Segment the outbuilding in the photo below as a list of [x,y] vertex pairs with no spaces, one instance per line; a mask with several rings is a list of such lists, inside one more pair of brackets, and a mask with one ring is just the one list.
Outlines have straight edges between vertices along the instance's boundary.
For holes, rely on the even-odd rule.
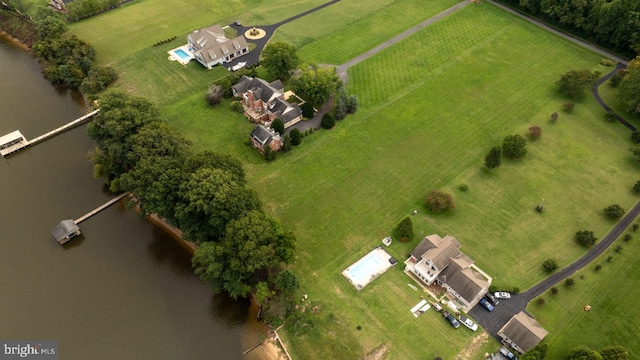
[[68,219],[62,221],[54,228],[53,228],[51,232],[54,237],[61,245],[65,243],[75,237],[81,234],[79,227],[74,220]]

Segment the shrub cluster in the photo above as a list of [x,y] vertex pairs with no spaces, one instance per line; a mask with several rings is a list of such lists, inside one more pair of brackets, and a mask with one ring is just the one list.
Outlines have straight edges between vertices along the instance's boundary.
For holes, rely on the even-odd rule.
[[172,41],[176,39],[177,38],[176,36],[172,36],[172,37],[159,41],[153,44],[153,47],[155,47]]

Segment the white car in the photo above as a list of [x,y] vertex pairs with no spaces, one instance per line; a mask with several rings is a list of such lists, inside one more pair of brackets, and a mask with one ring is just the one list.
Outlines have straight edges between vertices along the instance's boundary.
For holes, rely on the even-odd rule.
[[473,331],[475,331],[478,329],[478,325],[471,320],[461,315],[462,316],[459,316],[460,323],[461,323]]
[[509,292],[495,292],[494,295],[495,298],[502,299],[510,299],[511,295]]
[[239,62],[239,63],[230,68],[230,70],[234,72],[241,69],[242,68],[246,65],[246,62]]

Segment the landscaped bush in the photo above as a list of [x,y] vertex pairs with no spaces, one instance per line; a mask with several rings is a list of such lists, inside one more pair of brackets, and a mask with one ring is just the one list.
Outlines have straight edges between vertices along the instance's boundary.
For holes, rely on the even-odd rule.
[[550,119],[551,123],[555,124],[557,122],[558,118],[558,114],[559,113],[555,112],[551,115]]
[[545,305],[546,301],[545,302],[544,298],[540,297],[536,300],[536,304],[539,306],[541,306]]
[[296,146],[300,144],[302,140],[302,135],[299,129],[295,128],[292,128],[290,132],[291,141],[292,145]]
[[468,185],[463,183],[463,184],[460,185],[459,188],[461,191],[466,192],[468,189]]
[[594,269],[597,273],[600,269],[601,271],[602,266],[599,264],[595,266]]
[[[634,185],[633,190],[634,192],[639,193],[640,193],[640,180],[638,180]],[[634,231],[637,230],[637,227],[636,228]],[[637,224],[633,224],[635,225],[637,226]]]
[[623,238],[623,239],[625,242],[629,242],[632,238],[632,235],[630,234],[625,234]]
[[526,140],[527,139],[517,134],[507,136],[503,139],[502,146],[502,153],[508,158],[513,159],[517,159],[527,155]]
[[490,170],[499,167],[501,164],[502,149],[498,146],[494,146],[485,157],[484,163],[486,167]]
[[612,219],[617,219],[623,216],[625,212],[623,208],[617,204],[613,204],[606,208],[604,210],[605,215]]
[[277,152],[272,150],[270,146],[266,146],[264,150],[264,157],[267,162],[270,162],[276,159],[277,153]]
[[412,221],[410,217],[406,215],[397,226],[395,230],[395,236],[399,238],[404,242],[411,240],[415,235]]
[[230,105],[232,111],[234,111],[240,113],[244,112],[244,109],[242,103],[239,101],[232,101]]
[[571,278],[567,278],[565,281],[565,286],[569,288],[575,285],[575,280]]
[[554,271],[559,267],[554,259],[548,259],[544,261],[543,266],[544,270],[548,273],[550,273]]
[[617,245],[615,249],[613,250],[617,253],[620,253],[622,251],[623,247],[622,245]]
[[575,103],[571,102],[566,102],[563,104],[563,108],[565,112],[570,113],[572,112],[575,107]]
[[314,107],[308,102],[306,102],[301,105],[300,104],[301,111],[302,109],[302,114],[304,118],[312,118],[315,114]]
[[639,227],[640,229],[640,224],[634,223],[632,226],[632,231],[634,231],[634,232],[638,230]]
[[426,206],[433,212],[438,213],[446,210],[455,208],[455,204],[451,195],[438,190],[434,190],[429,193],[426,199]]
[[552,287],[550,290],[552,295],[557,295],[559,293],[559,289],[556,287]]
[[271,128],[279,134],[282,135],[284,134],[285,129],[283,121],[280,119],[276,119],[272,122],[271,127]]
[[172,41],[176,39],[177,38],[176,36],[172,36],[172,37],[162,40],[153,44],[153,47],[155,47]]
[[584,231],[578,231],[576,234],[575,238],[578,243],[584,246],[590,246],[594,245],[597,239],[594,235],[592,231],[582,230]]
[[640,143],[640,131],[636,130],[632,132],[631,138],[634,143]]
[[214,106],[218,104],[222,101],[224,95],[224,91],[222,87],[221,86],[216,84],[211,84],[208,88],[205,98],[209,105]]
[[489,288],[489,292],[493,293],[494,292],[501,292],[499,291],[509,292],[513,294],[516,294],[520,292],[520,291],[519,287],[511,286],[500,286],[490,285]]
[[604,66],[610,67],[615,65],[616,63],[616,61],[612,59],[601,59],[600,64]]
[[529,134],[532,139],[536,139],[540,137],[542,133],[542,129],[538,126],[534,125],[534,126],[529,127]]
[[321,126],[326,129],[330,129],[334,127],[335,125],[335,120],[331,114],[327,113],[323,116],[321,123]]

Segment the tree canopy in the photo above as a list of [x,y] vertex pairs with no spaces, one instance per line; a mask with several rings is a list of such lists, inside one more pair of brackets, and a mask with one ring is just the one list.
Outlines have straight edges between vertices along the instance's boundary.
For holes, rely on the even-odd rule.
[[285,80],[289,79],[291,70],[295,69],[299,63],[299,59],[296,53],[297,50],[295,46],[289,44],[284,42],[274,42],[268,44],[261,53],[261,63],[271,77],[278,79]]
[[195,254],[192,261],[196,272],[201,278],[212,285],[214,292],[227,291],[232,298],[244,297],[258,283],[265,280],[269,269],[277,264],[290,260],[282,257],[282,253],[289,253],[293,245],[289,242],[283,243],[277,241],[281,233],[275,221],[259,211],[249,211],[237,219],[230,221],[226,228],[225,235],[221,242],[213,242],[202,244]]
[[502,151],[504,155],[508,158],[513,159],[517,159],[522,157],[527,154],[526,139],[520,135],[514,134],[515,135],[510,135],[504,138],[502,144]]
[[499,167],[501,164],[501,156],[502,152],[501,147],[497,146],[493,147],[485,157],[484,165],[490,170]]
[[248,211],[260,209],[261,205],[255,192],[247,189],[234,179],[234,175],[227,171],[219,169],[202,168],[187,176],[186,180],[180,184],[179,193],[179,199],[176,205],[175,216],[179,227],[183,232],[185,239],[197,242],[216,241],[223,237],[226,226],[228,222],[241,216]]
[[627,67],[627,72],[619,87],[618,97],[630,113],[640,113],[640,55],[630,62]]
[[594,81],[599,77],[599,73],[586,70],[571,70],[561,76],[561,78],[556,83],[561,94],[572,100],[578,100],[584,97],[585,91],[589,90]]
[[442,212],[442,211],[455,208],[455,205],[452,196],[439,190],[434,190],[429,193],[426,199],[426,205],[432,212],[437,213]]
[[319,68],[315,66],[307,66],[302,69],[299,75],[291,79],[291,86],[296,93],[306,100],[317,106],[324,104],[329,98],[330,94],[335,92],[343,85],[337,74],[335,68],[331,67]]
[[406,241],[413,239],[415,235],[413,223],[410,217],[406,215],[400,222],[397,226],[395,230],[396,236]]

